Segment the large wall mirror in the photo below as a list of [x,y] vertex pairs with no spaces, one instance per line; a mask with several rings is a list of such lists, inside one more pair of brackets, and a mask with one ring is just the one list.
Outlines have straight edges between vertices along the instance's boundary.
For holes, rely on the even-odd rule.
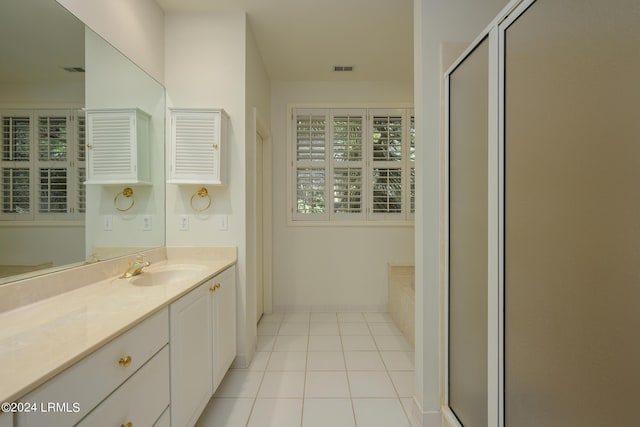
[[[164,207],[164,167],[165,91],[161,85],[53,0],[24,0],[3,2],[0,18],[0,104],[0,284],[35,275],[164,245],[165,226]],[[125,186],[86,185],[84,110],[96,108],[135,108],[143,110],[151,116],[149,132],[149,155],[152,185],[134,187],[133,206],[125,212],[118,210],[113,199]]]

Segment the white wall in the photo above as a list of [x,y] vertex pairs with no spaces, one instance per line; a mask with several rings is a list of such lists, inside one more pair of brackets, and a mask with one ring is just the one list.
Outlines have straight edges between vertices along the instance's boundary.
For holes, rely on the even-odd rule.
[[417,189],[416,238],[415,244],[416,276],[416,400],[424,426],[440,426],[442,422],[440,411],[442,401],[441,388],[441,369],[440,350],[441,346],[442,278],[443,261],[441,184],[442,180],[442,147],[440,138],[442,127],[441,92],[442,88],[441,57],[441,45],[446,42],[471,42],[506,4],[507,0],[488,0],[481,2],[470,0],[414,0],[414,66],[417,145],[417,166],[416,171]]
[[[230,129],[228,143],[228,184],[223,187],[208,187],[213,202],[210,209],[200,214],[194,213],[189,204],[190,197],[198,187],[190,186],[167,185],[166,199],[167,221],[166,245],[171,246],[238,246],[237,280],[238,288],[238,356],[249,360],[255,348],[256,337],[255,316],[255,288],[247,283],[247,241],[246,228],[247,216],[246,165],[247,159],[245,139],[246,129],[246,17],[244,13],[168,13],[165,22],[165,43],[167,106],[200,108],[213,107],[223,108],[230,115]],[[189,215],[189,230],[183,231],[178,230],[178,215]],[[228,217],[228,231],[218,230],[217,220],[221,214]]]
[[[257,215],[256,203],[258,191],[263,183],[256,181],[256,172],[257,167],[256,145],[257,119],[262,120],[268,127],[271,119],[270,90],[270,81],[250,26],[246,25],[246,89],[245,93],[246,97],[245,109],[246,143],[245,159],[246,171],[246,207],[247,211],[246,220],[247,264],[247,288],[256,288],[258,270],[257,259],[260,253],[257,246],[259,242],[257,235],[257,221],[263,221]],[[269,148],[264,146],[270,143],[268,139],[262,143],[263,153],[268,152]],[[251,305],[252,313],[256,312],[255,306],[258,302],[254,300]],[[257,319],[251,323],[252,329],[256,325]]]
[[164,16],[163,12],[154,0],[94,0],[90,1],[82,0],[55,0],[58,2],[137,64],[159,82],[164,83]]
[[414,227],[385,227],[377,226],[355,227],[312,227],[287,225],[287,142],[286,127],[288,118],[286,114],[287,104],[295,102],[330,103],[411,103],[413,99],[412,83],[366,82],[272,82],[273,181],[273,229],[274,288],[273,292],[274,310],[291,309],[344,309],[385,310],[387,302],[387,262],[410,262],[414,256]]

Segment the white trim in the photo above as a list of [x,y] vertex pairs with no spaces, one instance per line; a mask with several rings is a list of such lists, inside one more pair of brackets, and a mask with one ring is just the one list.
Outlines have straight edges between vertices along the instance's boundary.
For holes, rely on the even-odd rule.
[[273,215],[272,208],[273,175],[272,166],[272,136],[266,121],[264,120],[255,107],[253,108],[254,115],[255,129],[262,139],[262,165],[263,179],[262,183],[263,199],[263,204],[262,208],[263,216],[262,220],[263,228],[263,312],[269,315],[272,311],[273,297],[273,234],[272,219]]
[[489,91],[488,162],[488,176],[487,191],[488,195],[487,212],[488,249],[487,308],[487,404],[488,426],[498,426],[502,411],[502,402],[500,398],[502,388],[501,375],[501,339],[500,326],[501,312],[500,308],[502,295],[500,291],[500,257],[499,253],[500,247],[499,188],[501,153],[499,146],[500,120],[499,106],[501,102],[499,89],[500,81],[498,74],[500,65],[498,31],[494,25],[489,34]]
[[457,418],[453,413],[448,405],[442,407],[442,423],[443,427],[464,427],[460,423]]
[[449,408],[449,278],[450,274],[449,267],[449,225],[450,181],[449,177],[450,169],[449,165],[450,157],[450,128],[449,124],[450,120],[450,72],[446,72],[444,80],[444,150],[443,183],[444,187],[443,196],[443,279],[443,320],[442,324],[443,332],[443,337],[442,362],[444,371],[442,388],[443,394],[442,399],[444,407]]
[[27,227],[25,228],[34,227],[84,227],[86,222],[79,220],[37,220],[29,221],[7,220],[0,220],[0,227],[9,227],[13,228],[20,227]]

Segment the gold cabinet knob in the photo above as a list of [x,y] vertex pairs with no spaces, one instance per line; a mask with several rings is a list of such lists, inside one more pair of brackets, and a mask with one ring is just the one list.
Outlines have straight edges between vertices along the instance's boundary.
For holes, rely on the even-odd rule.
[[89,143],[85,145],[87,146],[87,148],[91,149],[93,148],[93,144]]
[[119,359],[118,364],[123,367],[128,367],[131,363],[132,359],[131,356],[127,356]]
[[129,423],[123,424],[122,423],[121,427],[133,427],[133,426],[132,422],[127,422]]
[[212,144],[213,149],[216,150],[218,149],[218,144]]

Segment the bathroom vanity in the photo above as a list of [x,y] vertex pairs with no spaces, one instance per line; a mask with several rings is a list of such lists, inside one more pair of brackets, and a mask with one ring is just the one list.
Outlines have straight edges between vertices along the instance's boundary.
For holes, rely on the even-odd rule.
[[[87,266],[87,271],[103,277],[92,283],[0,313],[0,322],[3,326],[0,336],[0,369],[3,380],[0,384],[0,402],[10,402],[0,415],[0,427],[67,426],[193,426],[236,356],[236,311],[235,248],[162,248],[150,252],[151,266],[133,278],[123,279],[112,273],[123,268],[130,257]],[[64,272],[49,280],[64,282]],[[32,288],[32,297],[38,293],[37,288]],[[23,287],[15,289],[24,292],[30,289]]]

